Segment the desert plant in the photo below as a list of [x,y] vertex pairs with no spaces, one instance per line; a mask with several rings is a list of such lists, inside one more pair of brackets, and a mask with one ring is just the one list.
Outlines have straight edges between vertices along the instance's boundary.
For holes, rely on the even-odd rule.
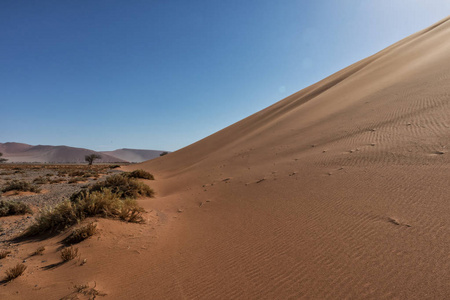
[[75,258],[78,256],[78,248],[69,247],[61,250],[61,257],[64,262],[66,262]]
[[137,204],[135,200],[129,199],[125,199],[122,206],[119,214],[119,218],[127,222],[136,223],[143,223],[144,221],[142,214],[145,210]]
[[0,253],[0,259],[2,259],[6,257],[7,255],[11,253],[11,251],[7,250],[1,250]]
[[26,236],[32,236],[48,232],[61,231],[82,221],[87,217],[102,216],[100,217],[118,218],[130,222],[144,222],[141,214],[145,211],[138,206],[134,199],[122,199],[119,194],[115,193],[108,189],[102,189],[99,191],[92,191],[85,190],[81,192],[74,194],[69,201],[62,202],[52,209],[48,209],[41,212],[40,216],[37,217],[34,224],[27,229],[24,234]]
[[75,244],[80,242],[92,236],[96,233],[97,229],[97,225],[92,222],[84,226],[74,230],[72,232],[64,241],[65,244]]
[[33,183],[38,184],[45,184],[49,182],[49,179],[46,177],[38,176],[40,177],[35,178],[33,181]]
[[123,198],[136,198],[139,196],[144,196],[150,197],[154,196],[154,191],[150,187],[143,183],[133,178],[131,178],[117,174],[118,175],[113,175],[107,178],[103,181],[96,183],[89,188],[90,191],[100,191],[103,189],[110,189],[114,193],[119,194]]
[[165,151],[161,153],[160,152],[160,156],[164,156],[168,154],[168,153],[169,152]]
[[120,175],[131,178],[139,178],[143,179],[154,180],[154,176],[150,173],[141,169],[140,169],[129,172],[125,172]]
[[6,270],[6,274],[5,281],[10,281],[22,275],[24,271],[25,271],[27,267],[23,264],[22,263],[18,263],[15,267],[9,268],[11,269]]
[[12,201],[0,200],[0,217],[4,216],[17,215],[21,215],[28,214],[26,213],[32,214],[32,211],[30,207],[26,204],[22,202],[16,202]]
[[3,154],[3,153],[0,152],[0,163],[6,162],[8,159],[2,158]]
[[102,158],[101,155],[96,154],[94,153],[95,154],[86,155],[85,157],[85,161],[89,163],[88,164],[90,167],[96,159],[100,159]]
[[28,191],[38,193],[42,190],[40,188],[30,183],[25,181],[14,180],[6,184],[6,185],[2,190],[3,192],[12,191],[10,190],[23,191]]
[[42,255],[45,250],[45,247],[44,246],[40,246],[40,247],[36,249],[36,251],[31,254],[31,256]]
[[120,165],[116,165],[118,164],[114,165],[109,165],[109,169],[115,169],[120,167]]
[[47,232],[51,232],[60,231],[65,229],[77,223],[81,219],[80,212],[76,208],[75,204],[69,201],[64,201],[57,205],[53,208],[49,208],[41,210],[40,214],[36,219],[34,223],[25,231],[24,236],[32,236]]
[[83,181],[83,178],[79,177],[74,177],[76,178],[72,178],[69,180],[68,181],[69,184],[76,183],[81,182],[79,181]]

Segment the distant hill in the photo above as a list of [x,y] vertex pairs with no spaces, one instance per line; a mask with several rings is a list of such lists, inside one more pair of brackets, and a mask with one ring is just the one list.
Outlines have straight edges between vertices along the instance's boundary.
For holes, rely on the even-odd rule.
[[130,162],[137,162],[137,163],[145,161],[159,157],[161,153],[165,151],[153,150],[132,149],[122,148],[124,149],[120,149],[112,151],[101,151],[101,153],[107,155],[111,156]]
[[95,162],[109,163],[116,162],[128,162],[122,159],[88,149],[63,146],[40,145],[34,146],[26,144],[10,142],[5,143],[0,143],[0,152],[2,152],[4,158],[8,159],[8,162],[28,162],[51,163],[81,163],[85,162],[84,157],[87,155],[95,153],[100,155],[103,157]]

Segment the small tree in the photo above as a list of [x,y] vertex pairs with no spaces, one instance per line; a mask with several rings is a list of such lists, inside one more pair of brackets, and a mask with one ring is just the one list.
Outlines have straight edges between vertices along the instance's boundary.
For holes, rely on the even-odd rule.
[[86,155],[85,157],[85,161],[89,163],[88,164],[89,166],[93,164],[93,163],[96,159],[100,159],[102,158],[101,155],[95,154],[89,154],[91,155]]
[[165,151],[161,153],[160,152],[160,156],[163,156],[169,154],[167,153],[169,152]]
[[3,154],[3,153],[0,152],[0,163],[6,162],[8,159],[2,158]]

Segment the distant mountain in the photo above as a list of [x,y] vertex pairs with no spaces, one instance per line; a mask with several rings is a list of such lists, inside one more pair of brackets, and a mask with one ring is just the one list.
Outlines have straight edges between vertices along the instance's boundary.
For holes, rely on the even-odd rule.
[[0,152],[2,152],[4,158],[8,159],[8,162],[28,162],[51,163],[81,163],[85,162],[85,155],[97,153],[103,157],[95,162],[109,163],[118,162],[128,162],[128,161],[102,153],[88,149],[63,146],[40,145],[34,146],[26,144],[10,142],[6,143],[0,143]]
[[107,155],[111,156],[130,162],[137,162],[137,163],[145,161],[159,157],[161,153],[165,152],[166,151],[152,150],[132,149],[122,148],[124,149],[119,149],[112,151],[101,151],[101,153]]

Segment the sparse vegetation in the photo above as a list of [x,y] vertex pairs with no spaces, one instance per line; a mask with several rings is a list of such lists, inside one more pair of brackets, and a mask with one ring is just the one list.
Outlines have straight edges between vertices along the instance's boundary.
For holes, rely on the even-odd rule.
[[69,245],[78,243],[92,236],[96,233],[97,229],[97,225],[92,222],[88,224],[72,231],[72,232],[64,241],[64,243]]
[[165,151],[161,153],[160,152],[160,156],[164,156],[168,154],[168,153],[169,152]]
[[74,248],[71,246],[72,247],[65,248],[61,250],[61,257],[64,262],[66,262],[72,260],[78,256],[78,248]]
[[6,162],[8,159],[2,158],[3,154],[3,153],[0,152],[0,163]]
[[79,177],[74,177],[76,178],[72,178],[68,180],[68,183],[71,184],[80,182],[84,180],[83,178]]
[[138,178],[143,179],[154,180],[154,176],[150,173],[141,169],[140,169],[129,172],[125,172],[120,175],[131,178]]
[[0,259],[4,259],[2,258],[8,257],[6,256],[12,252],[8,250],[7,250],[0,250]]
[[9,268],[11,269],[6,270],[6,274],[5,281],[10,281],[22,275],[26,269],[27,268],[24,264],[20,263],[18,263],[15,267]]
[[85,161],[88,162],[88,165],[91,166],[95,160],[103,158],[101,156],[101,155],[96,154],[94,153],[95,154],[86,155],[85,157]]
[[115,169],[120,167],[120,165],[116,165],[118,164],[114,165],[110,165],[109,168],[111,169]]
[[104,181],[98,182],[93,185],[88,190],[92,192],[96,191],[100,191],[106,188],[107,189],[111,190],[112,193],[119,194],[121,198],[136,198],[140,196],[149,197],[154,196],[154,191],[150,187],[143,183],[133,178],[128,177],[117,174],[109,177]]
[[33,181],[34,184],[45,184],[49,182],[49,178],[48,177],[44,177],[40,176],[36,178]]
[[0,200],[0,217],[14,215],[23,215],[28,213],[31,214],[33,213],[30,207],[26,204],[22,202],[16,202],[12,201]]
[[114,193],[109,189],[102,189],[98,191],[91,191],[85,190],[72,196],[70,201],[64,201],[52,209],[48,209],[41,212],[40,216],[38,216],[34,224],[29,227],[24,234],[26,236],[32,236],[48,232],[61,231],[82,221],[86,218],[97,216],[121,219],[128,222],[143,222],[141,214],[145,211],[138,206],[134,199],[122,199],[120,194]]
[[36,249],[36,250],[32,255],[32,256],[41,255],[42,255],[45,250],[45,247],[44,246],[40,246],[40,247]]
[[31,192],[38,193],[42,190],[38,187],[37,186],[25,181],[14,180],[10,182],[6,184],[6,185],[2,190],[2,192],[5,192],[13,190],[18,191],[27,191]]

